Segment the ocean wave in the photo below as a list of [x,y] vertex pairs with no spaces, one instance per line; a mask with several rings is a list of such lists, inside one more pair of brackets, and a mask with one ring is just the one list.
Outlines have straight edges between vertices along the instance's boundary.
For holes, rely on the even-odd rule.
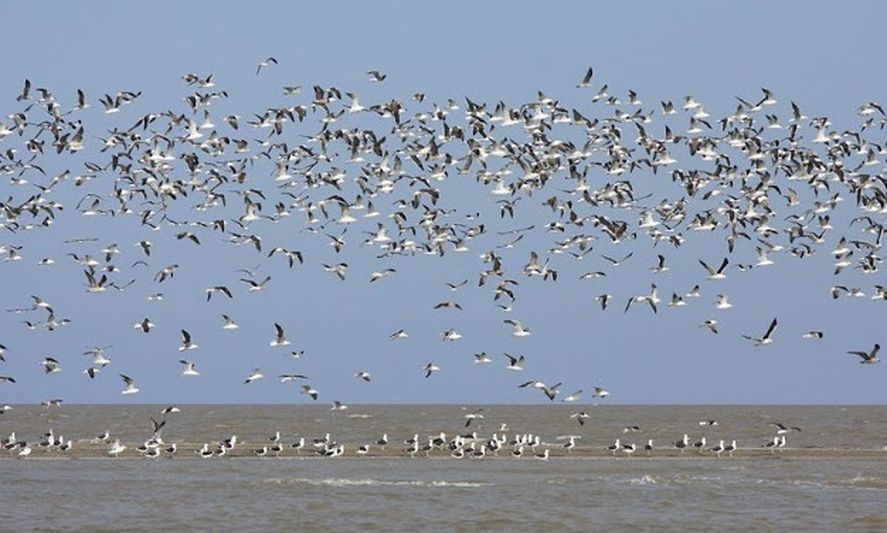
[[387,480],[367,479],[333,478],[314,479],[310,478],[280,478],[276,477],[259,480],[258,484],[291,485],[328,486],[337,487],[360,486],[405,486],[431,488],[451,487],[460,488],[474,488],[490,486],[494,483],[470,481],[427,480]]
[[644,475],[639,478],[631,478],[627,481],[633,485],[647,485],[658,484],[657,480],[652,476],[648,475]]

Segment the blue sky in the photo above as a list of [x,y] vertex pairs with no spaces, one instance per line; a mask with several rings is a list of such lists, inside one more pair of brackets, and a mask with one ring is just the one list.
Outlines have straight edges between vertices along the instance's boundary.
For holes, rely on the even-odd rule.
[[[542,395],[515,387],[525,378],[564,382],[562,392],[606,386],[614,403],[885,403],[884,368],[860,365],[846,353],[886,341],[884,302],[829,299],[832,239],[809,261],[780,254],[774,267],[733,275],[723,282],[706,282],[696,259],[718,262],[727,251],[717,236],[696,238],[668,254],[671,271],[655,277],[665,299],[700,282],[704,296],[687,308],[651,315],[644,307],[621,313],[627,297],[647,292],[656,253],[647,239],[617,249],[600,240],[584,263],[560,261],[562,280],[554,285],[518,274],[530,250],[546,251],[552,237],[535,232],[518,249],[502,251],[521,286],[513,315],[533,330],[530,338],[512,339],[488,293],[475,290],[479,254],[503,240],[491,237],[464,254],[396,259],[383,264],[399,270],[391,279],[369,284],[376,250],[358,245],[375,220],[348,229],[349,248],[336,256],[321,238],[301,231],[301,221],[258,228],[269,247],[279,244],[304,251],[307,265],[289,271],[280,257],[269,260],[245,247],[231,247],[219,235],[203,231],[200,249],[175,240],[173,228],[149,233],[132,217],[84,219],[71,212],[84,191],[104,189],[100,183],[58,194],[69,209],[50,231],[0,236],[0,244],[25,244],[26,261],[0,264],[0,302],[5,308],[30,305],[29,294],[44,296],[73,325],[59,332],[29,332],[15,313],[0,315],[0,343],[10,347],[0,375],[15,375],[18,385],[0,384],[0,403],[36,402],[57,397],[73,402],[306,403],[308,398],[271,377],[282,372],[308,373],[324,402],[383,403],[538,403]],[[184,73],[210,74],[230,97],[212,109],[217,122],[230,111],[246,116],[283,103],[282,85],[303,85],[302,102],[315,84],[357,92],[365,105],[425,92],[429,101],[444,103],[447,98],[516,105],[535,99],[537,89],[578,110],[589,109],[591,92],[574,89],[588,65],[595,68],[595,88],[606,82],[621,99],[633,88],[649,108],[693,94],[715,118],[734,111],[737,96],[756,98],[762,85],[776,92],[779,115],[787,118],[790,99],[811,116],[829,116],[838,131],[858,124],[857,105],[884,97],[884,3],[860,2],[848,6],[822,2],[632,3],[630,9],[615,4],[451,2],[425,5],[416,2],[275,4],[153,2],[148,4],[6,4],[6,42],[15,44],[0,61],[0,117],[20,109],[15,100],[25,77],[72,105],[76,87],[85,90],[93,106],[83,115],[96,137],[112,126],[126,127],[149,110],[184,109]],[[141,257],[134,243],[146,237],[157,244],[148,269],[126,293],[85,295],[82,272],[63,254],[96,252],[88,246],[62,246],[61,240],[84,236],[121,244],[125,265]],[[449,206],[464,212],[491,208],[481,187],[445,182]],[[636,256],[598,288],[576,281],[581,272],[605,268],[598,254],[621,256],[633,249]],[[178,330],[189,329],[201,347],[189,354],[203,374],[190,382],[179,376]],[[89,345],[109,345],[113,363],[92,383],[79,373],[90,361],[80,353]],[[143,91],[141,99],[112,119],[103,115],[97,97],[120,90]],[[246,294],[234,269],[260,265],[273,282],[266,293]],[[295,361],[268,347],[275,321],[283,324],[303,359]],[[739,334],[760,334],[774,315],[781,319],[776,344],[754,350]],[[203,287],[219,282],[238,290],[233,302],[203,302]],[[547,222],[535,195],[512,225]],[[149,282],[155,271],[172,262],[183,265],[175,279],[157,287]],[[520,375],[505,370],[503,352],[527,354],[526,370]],[[143,392],[121,398],[118,372],[135,376]],[[350,263],[349,280],[342,284],[319,266],[342,261]],[[868,289],[885,276],[850,273],[841,282]],[[729,294],[736,307],[721,318],[711,305],[719,291]],[[56,355],[64,371],[47,377],[40,373],[39,360]],[[43,161],[50,176],[66,168],[69,159],[47,156]],[[233,333],[220,330],[220,313],[233,315],[242,327]],[[696,326],[714,315],[724,326],[717,337]],[[617,297],[605,314],[592,298],[605,290]],[[433,311],[434,303],[456,298],[466,311]],[[147,315],[158,327],[147,337],[131,327]],[[465,336],[456,343],[442,343],[439,333],[453,326]],[[495,359],[492,365],[473,366],[470,354],[484,350]],[[666,184],[640,182],[639,188],[678,197]],[[246,387],[241,383],[254,366],[269,378]],[[468,278],[470,287],[451,294],[442,283]],[[364,73],[374,68],[388,74],[383,84],[371,84]],[[280,62],[255,76],[256,63],[270,55]],[[443,370],[426,381],[420,369],[431,360]],[[799,338],[808,328],[827,331],[821,342]],[[144,296],[157,289],[167,296],[163,305],[146,302]],[[56,257],[56,266],[38,271],[34,263],[43,256]],[[393,344],[387,334],[406,327],[411,338]],[[836,218],[835,240],[855,213]],[[360,369],[375,377],[368,385],[352,377]],[[2,181],[0,197],[23,194]],[[754,262],[753,248],[746,248],[736,261]]]

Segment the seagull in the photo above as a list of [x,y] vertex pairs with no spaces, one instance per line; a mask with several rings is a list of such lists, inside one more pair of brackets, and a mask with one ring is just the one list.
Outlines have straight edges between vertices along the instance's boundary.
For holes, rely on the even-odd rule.
[[768,422],[768,425],[776,426],[777,430],[777,435],[783,435],[791,431],[796,431],[800,432],[801,428],[794,426],[786,426],[785,424],[778,422]]
[[876,343],[873,348],[870,352],[856,351],[850,351],[847,353],[859,356],[861,359],[860,363],[865,364],[873,364],[879,362],[879,357],[878,353],[880,349],[880,345]]
[[301,389],[301,393],[310,396],[313,400],[317,400],[319,394],[318,391],[309,385],[303,385]]
[[716,309],[728,309],[732,307],[732,304],[728,300],[728,296],[719,294],[718,299],[716,303]]
[[290,345],[290,341],[286,339],[284,329],[277,322],[274,325],[276,331],[276,335],[274,339],[270,342],[270,346],[274,347]]
[[177,349],[180,351],[191,350],[195,349],[199,346],[191,341],[191,336],[185,329],[181,330],[181,335],[182,339],[180,347]]
[[356,373],[355,374],[355,378],[356,377],[367,382],[371,382],[371,374],[368,372],[364,371],[360,371]]
[[141,329],[145,333],[149,333],[151,329],[156,326],[146,317],[144,320],[134,325],[134,329]]
[[383,74],[377,70],[371,70],[366,73],[369,77],[370,81],[374,82],[379,83],[385,80],[387,76],[386,74]]
[[510,370],[521,371],[523,370],[523,365],[525,361],[525,357],[521,354],[519,357],[515,357],[507,353],[503,353],[509,360],[509,364],[505,367]]
[[483,410],[485,409],[481,408],[473,412],[465,414],[464,417],[466,419],[464,427],[469,427],[474,420],[484,419]]
[[581,81],[577,84],[576,88],[587,88],[591,86],[592,79],[593,75],[593,68],[589,67],[586,72]]
[[462,281],[457,283],[453,283],[447,282],[445,283],[451,292],[452,291],[456,291],[467,284],[468,280],[466,279]]
[[133,379],[126,375],[120,374],[121,379],[124,381],[125,386],[122,392],[123,395],[134,394],[140,391]]
[[263,378],[264,376],[258,368],[255,368],[246,379],[243,384],[249,384],[253,382]]
[[226,286],[215,286],[205,289],[206,297],[206,301],[209,302],[214,294],[219,293],[223,294],[230,299],[234,297],[231,292]]
[[223,329],[228,330],[232,330],[240,328],[236,323],[230,316],[224,314],[222,315],[223,321]]
[[502,322],[510,325],[512,328],[511,336],[516,337],[526,337],[531,334],[529,328],[525,328],[519,321],[511,319],[507,319]]
[[717,320],[712,319],[708,319],[699,325],[699,327],[707,327],[712,333],[717,334],[719,333],[717,328],[718,324]]
[[173,413],[179,413],[180,409],[176,406],[172,405],[174,406],[169,406],[163,409],[160,413],[160,414],[165,415]]
[[113,442],[111,447],[108,452],[109,455],[113,455],[117,459],[121,453],[126,450],[126,446],[120,443],[119,438]]
[[584,390],[580,389],[562,399],[562,402],[567,403],[572,403],[577,401],[581,399],[581,396]]
[[308,377],[304,375],[300,374],[282,374],[278,376],[281,383],[287,383],[293,381],[297,379],[308,379]]
[[422,369],[425,374],[426,379],[430,377],[432,373],[437,372],[441,370],[439,366],[436,365],[432,362],[428,362]]
[[576,418],[580,426],[584,425],[586,420],[590,418],[590,415],[583,411],[579,411],[570,415],[570,418]]
[[392,340],[396,340],[408,338],[408,333],[403,329],[399,329],[388,336]]
[[474,364],[482,364],[491,363],[492,359],[484,352],[479,352],[481,353],[474,354]]
[[346,281],[346,275],[348,267],[346,263],[342,262],[332,266],[327,264],[322,265],[325,271],[333,273],[342,281]]
[[273,64],[277,66],[278,62],[274,57],[269,57],[266,59],[258,63],[256,71],[256,75],[258,75],[263,67],[268,67]]
[[184,367],[182,374],[184,376],[198,376],[199,372],[195,368],[195,363],[187,360],[181,360],[179,361]]
[[649,304],[655,315],[657,311],[656,305],[661,301],[658,297],[658,290],[656,284],[651,284],[651,293],[648,295],[643,295],[631,297],[628,301],[624,310],[626,314],[633,303],[645,303]]
[[706,270],[709,274],[708,280],[721,280],[726,279],[726,275],[724,272],[729,262],[728,258],[724,258],[719,268],[715,269],[708,265],[703,261],[699,259],[699,262]]
[[802,335],[802,338],[809,339],[821,339],[824,337],[824,333],[822,331],[814,330],[810,330]]
[[551,402],[555,399],[559,392],[558,388],[562,383],[559,382],[551,386],[548,386],[543,382],[536,380],[532,380],[519,385],[519,388],[524,388],[531,387],[542,391]]
[[774,341],[771,337],[777,325],[777,320],[775,317],[771,322],[767,330],[763,336],[758,338],[754,338],[750,336],[746,335],[742,335],[743,338],[747,339],[752,341],[755,346],[764,346],[772,343]]
[[604,389],[600,387],[594,387],[594,392],[593,397],[605,398],[606,397],[610,395],[610,393]]
[[266,276],[265,279],[260,282],[254,280],[242,278],[241,277],[240,281],[249,285],[250,286],[248,290],[250,292],[255,292],[264,290],[271,279],[271,276]]
[[61,371],[61,367],[56,359],[49,357],[45,357],[41,363],[44,373],[47,374],[55,373]]
[[[625,261],[629,259],[633,256],[633,252],[631,252],[625,256],[621,259],[614,259],[604,255],[600,256],[613,264],[611,265],[615,268],[621,266]],[[664,260],[662,262],[664,265]]]
[[683,453],[683,450],[689,446],[689,438],[687,434],[685,433],[682,438],[681,440],[677,441],[674,442],[674,447],[678,449]]
[[737,449],[736,440],[732,440],[730,444],[729,444],[724,447],[724,451],[726,451],[732,458],[732,452],[736,450]]

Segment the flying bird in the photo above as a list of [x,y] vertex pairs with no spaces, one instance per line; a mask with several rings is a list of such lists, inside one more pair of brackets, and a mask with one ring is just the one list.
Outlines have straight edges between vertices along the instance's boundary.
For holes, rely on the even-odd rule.
[[763,336],[757,338],[746,335],[742,335],[742,337],[748,340],[751,340],[755,346],[764,346],[772,343],[773,341],[772,336],[777,326],[777,320],[775,317],[771,322]]
[[873,364],[879,362],[879,354],[880,346],[877,342],[871,351],[867,352],[861,351],[851,351],[847,353],[859,356],[861,359],[860,363],[865,364]]

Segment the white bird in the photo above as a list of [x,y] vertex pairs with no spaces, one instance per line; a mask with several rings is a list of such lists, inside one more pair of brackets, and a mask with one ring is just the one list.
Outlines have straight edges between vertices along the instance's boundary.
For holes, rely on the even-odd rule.
[[562,402],[568,403],[572,403],[577,401],[581,399],[581,396],[584,390],[580,389],[562,399]]
[[512,329],[511,335],[514,337],[526,337],[531,334],[529,328],[524,327],[519,321],[511,319],[507,319],[502,322],[510,325]]
[[440,371],[440,367],[432,362],[428,362],[422,369],[425,374],[425,378],[429,378],[432,374],[432,373]]
[[441,334],[442,340],[447,341],[455,341],[462,338],[462,336],[459,332],[454,329],[450,329],[445,331]]
[[705,269],[709,273],[708,280],[722,280],[726,278],[725,270],[729,263],[728,258],[724,258],[720,266],[716,270],[701,260],[698,261]]
[[593,75],[593,68],[589,67],[586,72],[582,79],[576,87],[579,88],[587,88],[591,86],[592,79]]
[[181,360],[179,361],[184,367],[182,374],[184,376],[198,376],[199,374],[195,367],[195,363],[187,360]]
[[246,379],[243,384],[249,384],[253,382],[263,378],[264,376],[258,368],[255,368]]
[[507,353],[503,354],[508,358],[509,362],[506,368],[510,370],[521,371],[523,370],[523,365],[525,361],[525,357],[521,354],[519,357],[515,357]]
[[261,69],[265,67],[269,67],[271,65],[277,65],[278,61],[273,57],[269,57],[262,61],[257,64],[256,75],[260,74]]
[[399,329],[388,336],[392,340],[396,340],[408,338],[408,333],[403,329]]
[[236,323],[230,316],[224,314],[222,315],[223,321],[223,329],[228,330],[232,330],[240,328]]
[[657,311],[656,305],[661,301],[658,296],[658,290],[656,284],[651,284],[651,293],[648,295],[642,295],[631,297],[628,301],[624,310],[627,313],[632,304],[637,303],[648,303],[655,314]]
[[270,342],[270,346],[276,347],[289,345],[290,341],[286,339],[285,333],[283,327],[276,323],[274,325],[276,332],[275,338]]
[[41,363],[44,373],[48,374],[60,372],[61,368],[57,360],[51,357],[45,357]]
[[120,443],[119,438],[113,442],[111,447],[108,452],[109,455],[113,455],[117,459],[121,453],[126,450],[126,446]]
[[482,364],[491,363],[492,359],[484,352],[474,354],[474,364]]
[[181,344],[178,351],[192,350],[198,348],[198,345],[191,340],[191,336],[185,329],[181,330],[181,335],[182,339]]
[[124,381],[124,390],[120,393],[125,395],[138,393],[140,390],[133,379],[126,375],[120,374],[121,379]]
[[717,328],[718,324],[717,320],[712,319],[708,319],[699,325],[699,327],[706,327],[713,333],[717,334],[719,333]]
[[134,325],[134,329],[141,329],[145,333],[149,333],[152,328],[156,326],[146,317],[144,320]]
[[367,382],[371,381],[372,377],[370,373],[365,371],[360,371],[356,373],[355,374],[355,378],[356,377],[363,380]]
[[763,336],[756,338],[746,335],[742,335],[743,338],[747,339],[752,341],[755,346],[764,346],[773,343],[772,335],[777,327],[777,320],[775,317],[771,322],[767,330]]

